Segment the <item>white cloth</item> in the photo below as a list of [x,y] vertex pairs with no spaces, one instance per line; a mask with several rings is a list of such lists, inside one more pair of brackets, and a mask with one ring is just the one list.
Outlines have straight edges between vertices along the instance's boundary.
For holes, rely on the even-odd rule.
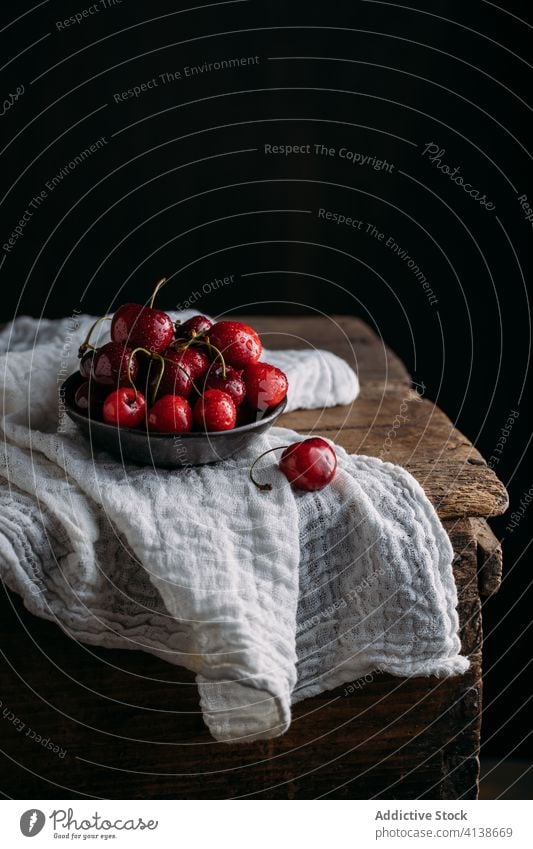
[[[23,317],[0,332],[0,371],[4,385],[0,423],[4,449],[0,454],[0,575],[9,588],[21,595],[29,611],[58,623],[69,636],[90,644],[144,650],[196,672],[204,718],[215,739],[231,741],[274,737],[288,729],[292,703],[377,670],[402,676],[459,674],[468,668],[468,660],[460,655],[451,546],[434,510],[418,483],[404,469],[369,457],[350,455],[336,445],[340,468],[332,484],[316,494],[293,491],[271,458],[257,469],[257,476],[274,484],[271,493],[259,492],[247,477],[251,461],[264,450],[302,438],[292,431],[274,427],[244,455],[210,466],[171,471],[122,465],[103,452],[93,450],[69,420],[61,420],[58,434],[58,385],[76,366],[76,351],[90,318],[82,316],[76,329],[72,319],[40,322]],[[346,364],[332,354],[317,352],[266,352],[265,358],[289,372],[289,408],[352,402],[358,393],[358,380]]]

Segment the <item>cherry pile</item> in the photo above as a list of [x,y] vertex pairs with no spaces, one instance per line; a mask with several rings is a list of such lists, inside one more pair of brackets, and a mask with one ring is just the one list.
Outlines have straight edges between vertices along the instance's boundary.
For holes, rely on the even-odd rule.
[[[81,382],[75,393],[74,402],[77,409],[95,419],[126,428],[146,428],[151,431],[174,433],[229,430],[251,421],[280,403],[287,394],[288,382],[285,374],[273,365],[259,361],[263,350],[261,340],[253,328],[241,322],[225,320],[214,323],[205,316],[198,315],[182,323],[174,323],[168,314],[154,307],[155,296],[167,280],[163,277],[157,284],[148,305],[129,303],[120,306],[114,314],[97,319],[79,350]],[[89,343],[94,329],[104,320],[111,320],[110,340],[97,349]]]

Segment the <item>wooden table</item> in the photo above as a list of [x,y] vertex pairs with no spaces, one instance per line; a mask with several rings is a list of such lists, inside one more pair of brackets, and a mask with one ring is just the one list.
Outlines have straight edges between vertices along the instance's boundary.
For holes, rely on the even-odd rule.
[[485,520],[506,510],[506,490],[476,450],[440,410],[413,388],[404,366],[363,323],[347,316],[328,318],[253,318],[268,347],[318,346],[332,350],[358,368],[363,390],[354,407],[290,413],[281,422],[303,433],[325,433],[349,451],[374,455],[406,466],[421,483],[445,524],[454,546],[463,650],[471,659],[471,670],[462,676],[442,681],[432,678],[401,679],[381,674],[346,695],[343,687],[297,705],[291,728],[283,737],[267,742],[230,746],[212,741],[202,721],[193,675],[142,653],[96,649],[76,644],[53,625],[27,614],[17,597],[3,591],[0,630],[5,661],[0,696],[0,745],[5,754],[2,791],[12,798],[316,798],[474,798],[477,791],[481,698],[482,598],[497,591],[501,575],[501,551]]

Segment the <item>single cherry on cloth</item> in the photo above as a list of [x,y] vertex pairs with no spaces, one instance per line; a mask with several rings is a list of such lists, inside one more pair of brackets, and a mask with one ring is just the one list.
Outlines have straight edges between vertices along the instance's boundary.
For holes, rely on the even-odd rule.
[[213,325],[213,322],[205,316],[201,315],[194,316],[182,323],[176,321],[175,328],[176,339],[191,339],[198,335],[207,333]]
[[294,444],[285,449],[281,457],[279,465],[280,469],[294,487],[308,491],[314,491],[319,490],[329,484],[335,475],[337,464],[337,458],[334,450],[329,443],[319,437],[314,437]]
[[209,342],[221,352],[226,363],[236,368],[242,368],[258,360],[262,352],[262,343],[256,331],[251,327],[241,322],[225,320],[218,322],[209,330],[208,337]]
[[148,412],[148,426],[150,430],[169,433],[183,433],[188,432],[192,429],[193,421],[192,410],[187,400],[181,396],[166,395],[158,399]]
[[230,366],[226,366],[224,376],[224,367],[221,365],[213,365],[207,374],[205,385],[207,389],[217,389],[229,394],[237,407],[241,405],[246,395],[246,386],[243,377],[243,372]]
[[250,478],[258,489],[268,491],[272,489],[271,483],[259,483],[253,476],[253,470],[257,462],[264,456],[274,451],[284,449],[279,464],[280,470],[295,488],[307,491],[316,491],[322,489],[332,481],[336,473],[337,463],[336,453],[330,444],[320,437],[314,437],[286,446],[270,449],[259,456],[254,462],[250,470]]
[[219,431],[230,430],[235,426],[236,418],[236,407],[230,395],[218,389],[207,389],[204,393],[196,402],[193,409],[194,420],[197,426],[207,431]]
[[161,353],[165,351],[174,339],[174,325],[171,318],[166,312],[154,308],[153,304],[158,291],[166,283],[166,278],[162,278],[157,283],[148,306],[144,306],[134,303],[128,303],[118,308],[113,317],[111,325],[111,340],[133,347],[142,347],[153,353]]
[[132,428],[138,427],[144,420],[146,413],[146,401],[144,395],[140,392],[132,387],[121,387],[108,395],[103,405],[102,415],[104,422],[121,427]]
[[286,397],[288,388],[288,380],[283,371],[272,365],[259,361],[248,366],[245,371],[245,379],[248,404],[254,409],[262,412],[277,406]]
[[117,342],[108,342],[94,352],[91,363],[91,379],[101,384],[112,385],[130,384],[137,376],[139,367],[137,358],[132,349]]

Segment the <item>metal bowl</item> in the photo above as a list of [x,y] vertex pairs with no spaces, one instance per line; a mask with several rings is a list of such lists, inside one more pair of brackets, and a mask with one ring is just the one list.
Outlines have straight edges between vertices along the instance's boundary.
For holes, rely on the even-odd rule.
[[61,388],[67,414],[75,423],[86,438],[96,447],[107,451],[122,461],[168,469],[209,464],[226,459],[246,449],[262,434],[270,429],[285,409],[286,399],[256,420],[231,430],[212,432],[192,432],[180,434],[171,434],[148,432],[144,429],[120,428],[95,419],[81,413],[74,405],[74,393],[83,380],[78,372],[66,379]]

